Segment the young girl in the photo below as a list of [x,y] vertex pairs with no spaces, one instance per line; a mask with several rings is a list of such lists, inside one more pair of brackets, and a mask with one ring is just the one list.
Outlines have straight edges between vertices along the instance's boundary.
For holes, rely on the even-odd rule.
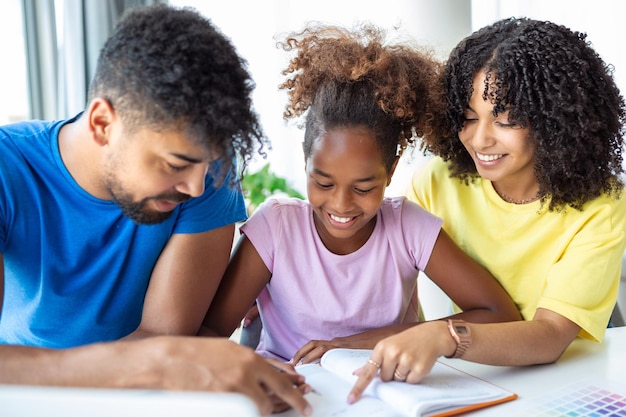
[[352,32],[336,27],[312,27],[287,39],[283,48],[297,51],[284,73],[290,75],[281,87],[287,90],[290,100],[284,116],[289,118],[307,114],[303,148],[306,168],[308,201],[271,199],[261,206],[241,228],[243,234],[204,322],[205,326],[222,336],[230,336],[256,298],[263,326],[258,351],[265,356],[305,363],[317,359],[328,349],[336,347],[373,348],[377,341],[416,324],[418,317],[416,279],[421,269],[451,297],[463,311],[459,316],[471,321],[509,321],[521,318],[515,306],[494,278],[458,248],[441,228],[441,221],[405,198],[385,198],[384,194],[403,149],[414,141],[415,135],[432,135],[437,105],[435,91],[439,65],[426,54],[402,45],[386,46],[381,30],[365,26]]
[[[497,365],[526,365],[556,361],[577,336],[601,342],[617,297],[621,263],[626,245],[626,203],[621,182],[625,105],[612,78],[611,70],[585,40],[585,35],[552,23],[521,18],[502,20],[480,30],[462,41],[452,52],[443,74],[448,106],[447,121],[452,138],[428,138],[428,149],[440,156],[415,175],[409,197],[444,220],[444,228],[465,251],[494,274],[515,301],[526,321],[501,324],[466,324],[466,360]],[[372,354],[372,360],[382,365],[380,375],[385,381],[393,378],[394,371],[409,372],[409,380],[416,383],[435,359],[453,349],[454,344],[440,345],[429,358],[422,350],[422,340],[430,336],[426,324],[381,341]],[[375,373],[365,366],[351,398],[356,399]]]

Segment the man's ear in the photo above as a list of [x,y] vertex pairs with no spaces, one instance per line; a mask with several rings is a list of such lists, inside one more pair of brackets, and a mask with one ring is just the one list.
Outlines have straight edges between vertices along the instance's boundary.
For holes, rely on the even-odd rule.
[[387,186],[389,186],[391,182],[393,174],[394,174],[395,170],[400,159],[399,155],[398,157],[396,157],[395,161],[392,166],[390,170],[388,175]]
[[115,111],[109,101],[101,97],[97,97],[91,101],[87,110],[87,113],[89,128],[92,138],[98,145],[103,146],[108,144],[111,126],[116,116]]

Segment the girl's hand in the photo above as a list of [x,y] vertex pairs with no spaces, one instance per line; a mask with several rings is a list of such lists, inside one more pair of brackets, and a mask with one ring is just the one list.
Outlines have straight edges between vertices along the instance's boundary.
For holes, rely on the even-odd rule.
[[245,328],[246,327],[252,323],[253,321],[259,317],[259,313],[258,308],[256,302],[248,311],[244,317],[241,326]]
[[369,349],[373,349],[378,342],[389,336],[399,333],[408,328],[413,327],[416,323],[404,324],[387,326],[344,337],[336,337],[331,340],[312,340],[307,343],[298,350],[290,362],[295,365],[299,363],[310,363],[320,359],[323,354],[329,350],[335,348]]
[[348,347],[340,341],[343,340],[339,338],[328,341],[329,340],[312,340],[308,342],[298,350],[290,361],[291,364],[296,365],[300,363],[311,363],[319,360],[325,352],[333,348]]

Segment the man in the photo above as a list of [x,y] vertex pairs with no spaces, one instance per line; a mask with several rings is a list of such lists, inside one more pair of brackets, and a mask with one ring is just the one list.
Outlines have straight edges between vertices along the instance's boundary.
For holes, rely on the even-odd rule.
[[113,387],[144,387],[238,391],[253,397],[264,414],[272,410],[274,394],[301,412],[307,412],[302,378],[291,372],[279,373],[263,359],[227,340],[155,336],[196,334],[228,262],[236,222],[245,218],[244,200],[236,183],[236,157],[247,163],[257,145],[262,147],[266,140],[251,106],[252,80],[232,45],[210,22],[193,11],[160,5],[133,10],[125,16],[101,51],[85,111],[70,120],[52,122],[34,121],[0,127],[0,301],[0,344],[0,383]]

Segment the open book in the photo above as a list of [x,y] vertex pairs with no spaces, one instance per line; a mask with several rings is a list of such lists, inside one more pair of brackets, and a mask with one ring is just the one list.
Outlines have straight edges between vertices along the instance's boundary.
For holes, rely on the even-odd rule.
[[[440,362],[436,362],[430,374],[418,384],[412,384],[401,382],[384,382],[377,378],[373,380],[360,400],[351,405],[347,403],[348,394],[357,378],[352,372],[363,366],[371,355],[372,350],[352,349],[332,349],[324,354],[319,364],[298,365],[295,369],[306,377],[306,381],[314,390],[306,396],[313,408],[313,417],[328,417],[334,416],[349,417],[386,417],[449,416],[515,399],[518,395]],[[278,415],[282,417],[294,417],[298,415],[295,411],[291,410]]]

